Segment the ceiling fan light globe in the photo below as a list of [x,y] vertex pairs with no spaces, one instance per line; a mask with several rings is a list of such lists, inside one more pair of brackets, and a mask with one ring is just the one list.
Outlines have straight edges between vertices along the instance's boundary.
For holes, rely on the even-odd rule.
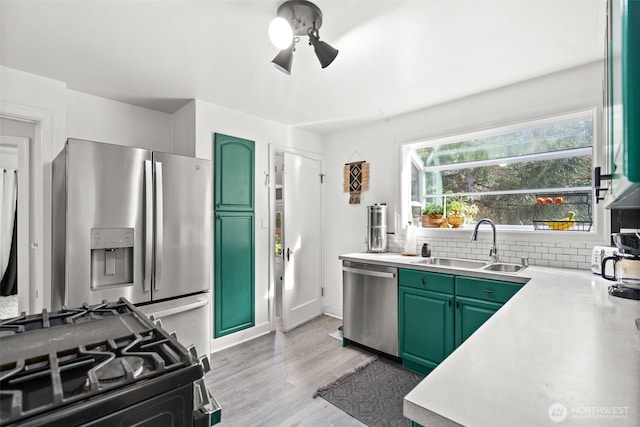
[[293,31],[289,23],[284,18],[280,17],[276,17],[270,22],[268,31],[271,42],[279,49],[285,49],[292,45],[293,39]]

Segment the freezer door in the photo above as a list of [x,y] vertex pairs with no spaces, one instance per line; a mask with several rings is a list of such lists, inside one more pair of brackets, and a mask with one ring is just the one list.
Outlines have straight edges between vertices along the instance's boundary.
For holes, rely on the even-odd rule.
[[210,331],[211,303],[211,292],[206,292],[198,294],[137,307],[148,316],[153,316],[153,320],[160,320],[162,328],[169,332],[175,332],[180,343],[187,347],[194,345],[196,348],[198,356],[209,356],[211,335]]
[[154,278],[152,294],[155,301],[210,289],[211,273],[211,222],[212,192],[211,161],[164,153],[153,152],[153,160],[155,175],[155,231]]
[[84,303],[95,304],[105,300],[114,301],[123,296],[134,303],[143,303],[151,300],[150,285],[146,291],[143,284],[145,265],[145,231],[144,227],[145,161],[151,162],[151,152],[147,150],[109,144],[70,139],[56,167],[65,167],[64,171],[56,172],[60,178],[56,184],[67,188],[53,191],[67,195],[66,199],[54,204],[54,223],[64,224],[66,238],[54,236],[54,263],[61,263],[61,272],[54,286],[63,286],[62,303],[70,307],[78,307]]

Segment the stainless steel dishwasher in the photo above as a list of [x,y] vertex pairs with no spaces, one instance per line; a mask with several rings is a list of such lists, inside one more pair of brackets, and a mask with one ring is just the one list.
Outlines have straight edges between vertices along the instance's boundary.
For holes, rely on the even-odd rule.
[[343,337],[349,340],[391,355],[398,356],[398,295],[397,268],[347,261],[343,261]]

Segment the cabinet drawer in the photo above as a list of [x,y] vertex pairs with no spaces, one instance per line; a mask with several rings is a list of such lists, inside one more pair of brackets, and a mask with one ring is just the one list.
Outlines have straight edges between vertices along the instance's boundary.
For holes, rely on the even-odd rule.
[[455,280],[455,288],[457,296],[469,297],[494,302],[503,303],[507,301],[521,289],[522,285],[514,283],[467,277],[461,277],[457,276]]
[[409,287],[420,289],[451,294],[454,294],[454,276],[452,275],[428,272],[417,270],[399,269],[399,285]]

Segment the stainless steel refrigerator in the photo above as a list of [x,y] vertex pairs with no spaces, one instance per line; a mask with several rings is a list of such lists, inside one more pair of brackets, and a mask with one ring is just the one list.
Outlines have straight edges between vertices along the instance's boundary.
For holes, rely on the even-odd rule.
[[208,354],[210,341],[210,315],[212,182],[211,161],[136,148],[74,139],[70,139],[53,163],[53,198],[52,309],[111,301],[123,296],[147,313],[162,319],[164,329],[176,330],[179,340],[185,344],[195,344],[199,354]]

